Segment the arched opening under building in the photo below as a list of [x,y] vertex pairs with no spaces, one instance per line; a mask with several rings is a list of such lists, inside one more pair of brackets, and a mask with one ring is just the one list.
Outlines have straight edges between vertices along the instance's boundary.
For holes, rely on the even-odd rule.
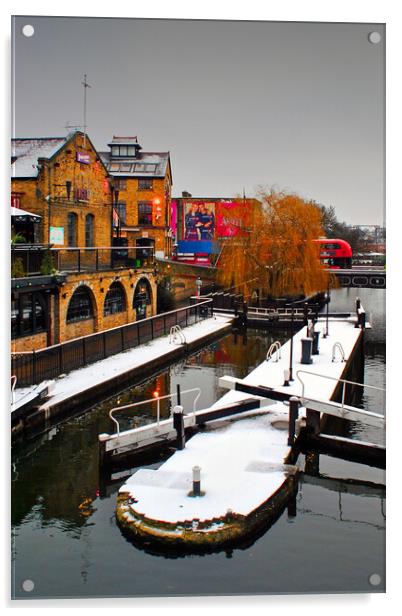
[[92,292],[87,286],[81,284],[74,292],[69,303],[67,312],[66,323],[68,324],[91,319],[95,320],[95,310]]
[[136,311],[136,320],[140,320],[147,317],[147,306],[152,305],[152,291],[151,286],[149,282],[146,278],[141,278],[138,282],[134,292],[133,303],[133,307]]
[[124,289],[121,283],[115,280],[110,286],[105,298],[104,303],[104,310],[103,312],[104,316],[108,316],[126,311],[126,297]]

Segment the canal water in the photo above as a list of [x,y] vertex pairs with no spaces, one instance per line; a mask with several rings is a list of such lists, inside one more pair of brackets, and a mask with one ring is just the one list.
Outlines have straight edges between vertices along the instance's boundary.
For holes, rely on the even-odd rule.
[[[205,555],[160,555],[145,546],[139,549],[123,536],[114,518],[117,492],[125,477],[118,475],[101,490],[98,472],[97,437],[99,433],[113,431],[107,411],[114,405],[148,399],[156,389],[160,396],[175,390],[178,382],[182,389],[201,388],[202,395],[197,408],[206,407],[223,394],[218,387],[218,378],[226,373],[242,378],[264,359],[268,347],[273,340],[286,340],[287,334],[248,330],[247,335],[231,333],[186,361],[172,366],[162,374],[51,429],[47,434],[18,443],[13,447],[12,464],[12,591],[16,598],[128,597],[151,596],[256,594],[265,593],[385,592],[385,510],[384,471],[320,455],[320,478],[303,476],[296,499],[296,513],[285,510],[276,522],[260,536],[239,548]],[[372,330],[367,332],[365,347],[365,382],[381,387],[385,387],[385,300],[383,291],[357,290],[336,290],[332,293],[331,310],[350,310],[357,293],[371,316]],[[135,414],[117,414],[122,427],[153,421],[157,409],[140,407]],[[350,435],[381,443],[385,436],[378,431],[368,430],[356,422],[347,428]],[[383,394],[374,390],[365,394],[362,403],[365,409],[385,413]],[[29,593],[23,589],[29,579],[35,587]],[[156,468],[162,461],[155,459],[150,466]],[[161,414],[167,414],[168,408],[162,405]]]

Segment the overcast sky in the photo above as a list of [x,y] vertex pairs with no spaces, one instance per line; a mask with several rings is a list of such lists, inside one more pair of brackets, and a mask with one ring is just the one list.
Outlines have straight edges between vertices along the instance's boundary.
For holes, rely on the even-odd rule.
[[[88,133],[96,148],[103,151],[113,135],[136,135],[145,151],[170,151],[173,176],[173,195],[180,196],[183,189],[197,196],[234,196],[245,191],[247,196],[254,196],[260,185],[286,190],[335,208],[338,218],[352,224],[384,224],[384,26],[377,24],[349,24],[119,19],[84,18],[16,17],[14,24],[15,137],[67,135],[65,124],[83,125],[83,88],[81,84],[85,72],[92,87],[87,90],[87,117]],[[22,34],[22,27],[28,23],[34,25],[35,33],[29,39]],[[368,33],[380,32],[382,39],[378,44],[369,43]]]

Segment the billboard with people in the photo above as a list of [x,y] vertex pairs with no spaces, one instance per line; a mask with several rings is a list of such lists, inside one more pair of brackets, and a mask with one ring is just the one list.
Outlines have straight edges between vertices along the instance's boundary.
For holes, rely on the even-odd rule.
[[199,201],[195,202],[186,202],[183,204],[184,238],[185,241],[210,241],[214,239],[215,227],[215,202],[210,202]]
[[261,205],[256,199],[242,198],[200,198],[184,197],[172,199],[172,228],[175,240],[175,253],[178,260],[195,263],[215,262],[213,255],[218,255],[220,251],[221,241],[242,235],[246,232],[256,207]]

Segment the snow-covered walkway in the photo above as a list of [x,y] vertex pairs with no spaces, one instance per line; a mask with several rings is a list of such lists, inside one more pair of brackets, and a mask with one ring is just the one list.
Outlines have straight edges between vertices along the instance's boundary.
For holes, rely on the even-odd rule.
[[[70,372],[66,375],[55,379],[53,394],[40,408],[45,409],[69,398],[73,398],[83,391],[141,366],[161,357],[167,357],[178,345],[169,341],[171,336],[167,335],[149,342],[145,344],[123,352]],[[216,316],[202,321],[183,329],[187,345],[226,328],[233,319],[220,316]],[[15,401],[19,400],[36,386],[24,388],[16,388],[15,393]]]

